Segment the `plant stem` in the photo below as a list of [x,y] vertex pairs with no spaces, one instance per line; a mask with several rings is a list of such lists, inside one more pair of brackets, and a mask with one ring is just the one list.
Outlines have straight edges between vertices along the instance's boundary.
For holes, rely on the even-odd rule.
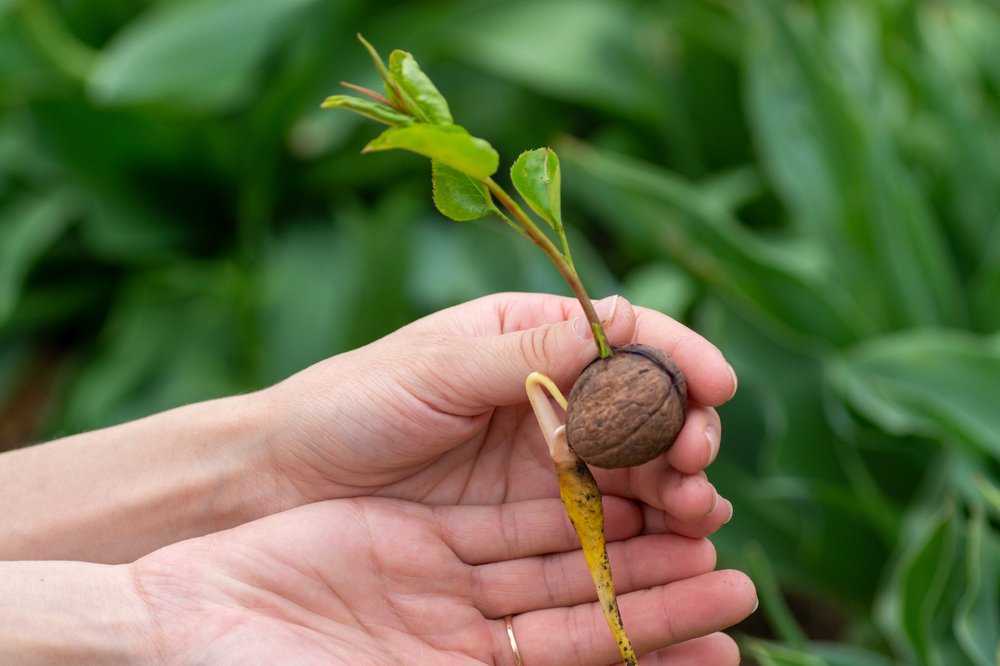
[[545,234],[538,227],[510,195],[490,177],[483,181],[501,205],[508,210],[527,235],[548,257],[569,286],[580,303],[594,335],[594,339],[600,358],[607,358],[613,355],[600,320],[586,291],[574,267]]
[[556,226],[556,231],[560,239],[562,247],[562,253],[571,269],[576,272],[575,266],[572,257],[565,229],[561,223]]

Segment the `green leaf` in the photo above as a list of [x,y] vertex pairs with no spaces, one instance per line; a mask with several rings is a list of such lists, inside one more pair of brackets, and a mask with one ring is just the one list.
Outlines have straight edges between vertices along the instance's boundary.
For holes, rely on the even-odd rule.
[[562,228],[561,207],[561,180],[559,160],[555,152],[548,147],[522,152],[511,168],[511,179],[514,186],[530,208],[547,222],[554,229]]
[[260,62],[286,34],[296,21],[304,17],[304,10],[316,4],[316,0],[256,0],[249,4],[240,0],[194,0],[181,3],[162,3],[126,27],[99,56],[89,82],[90,93],[99,101],[112,104],[166,102],[197,110],[228,108],[248,97],[261,70]]
[[499,155],[485,140],[473,137],[463,128],[457,125],[431,125],[419,123],[407,126],[392,128],[387,130],[373,140],[363,149],[364,153],[396,149],[401,149],[417,153],[438,161],[459,171],[477,180],[483,180],[496,172],[499,162]]
[[811,642],[809,646],[810,652],[825,660],[829,666],[893,666],[892,662],[884,656],[854,645],[823,642]]
[[479,219],[488,215],[494,210],[493,201],[486,186],[480,181],[474,179],[463,173],[432,159],[432,182],[433,200],[438,210],[448,218],[459,222]]
[[758,543],[751,543],[746,550],[748,570],[757,588],[764,612],[772,629],[779,638],[794,647],[802,648],[808,639],[784,599],[774,570],[763,549]]
[[369,42],[367,41],[361,33],[357,33],[356,37],[368,53],[378,73],[384,84],[387,96],[392,103],[398,104],[402,101],[398,83],[390,73],[377,49]]
[[888,582],[880,594],[876,608],[877,616],[897,649],[919,664],[937,666],[943,664],[935,646],[934,624],[942,619],[941,604],[956,555],[958,518],[953,501],[932,498],[928,505],[912,511],[904,531],[903,542]]
[[416,61],[410,53],[400,50],[395,50],[390,54],[389,65],[389,71],[401,88],[405,91],[429,122],[443,125],[452,124],[453,119],[447,102],[430,79],[421,69]]
[[592,148],[577,142],[566,142],[561,148],[564,168],[573,168],[572,178],[567,178],[568,190],[604,220],[607,226],[618,238],[646,249],[668,254],[674,261],[729,299],[782,334],[843,344],[860,337],[866,323],[845,300],[836,282],[824,278],[801,246],[787,250],[774,242],[767,242],[752,234],[725,210],[728,205],[708,197],[699,187],[654,165]]
[[817,642],[811,642],[806,646],[798,648],[766,641],[750,640],[746,642],[746,651],[757,659],[762,666],[892,666],[890,661],[882,656],[852,645]]
[[759,661],[762,666],[829,666],[826,662],[821,658],[798,649],[774,643],[756,640],[750,640],[746,645],[748,653]]
[[995,397],[1000,394],[1000,336],[980,337],[958,332],[916,331],[872,341],[848,353],[831,366],[830,376],[835,388],[856,409],[890,432],[931,436],[945,442],[961,442],[980,454],[1000,461],[1000,412],[997,408]]
[[334,95],[326,98],[320,106],[325,109],[343,108],[349,110],[373,120],[392,126],[406,125],[414,123],[413,118],[388,106],[372,100],[346,95]]
[[966,588],[957,610],[954,625],[955,634],[963,651],[975,666],[995,666],[1000,655],[1000,602],[997,595],[998,583],[998,563],[1000,559],[1000,545],[986,518],[986,512],[981,504],[973,508],[967,536]]
[[16,306],[24,280],[35,261],[52,245],[67,228],[72,219],[72,214],[76,205],[74,196],[68,192],[54,192],[25,199],[0,213],[0,325],[10,316]]
[[964,320],[964,302],[959,287],[956,268],[919,184],[897,153],[876,110],[865,106],[867,99],[844,82],[820,30],[805,31],[803,22],[791,22],[789,4],[770,0],[750,3],[750,37],[746,50],[751,118],[768,172],[803,233],[821,243],[845,293],[882,331],[914,325],[956,324]]
[[590,0],[535,0],[531,2],[506,2],[475,12],[474,19],[458,23],[453,30],[457,55],[487,70],[526,85],[547,95],[632,114],[648,113],[656,109],[658,94],[649,84],[642,68],[634,66],[641,60],[636,51],[637,40],[630,38],[635,26],[636,16],[625,3],[597,2]]
[[239,344],[238,277],[227,263],[195,264],[171,264],[171,269],[132,276],[106,324],[97,349],[78,370],[69,387],[59,429],[77,432],[134,419],[184,404],[247,390],[249,386],[242,382],[238,365],[241,348]]

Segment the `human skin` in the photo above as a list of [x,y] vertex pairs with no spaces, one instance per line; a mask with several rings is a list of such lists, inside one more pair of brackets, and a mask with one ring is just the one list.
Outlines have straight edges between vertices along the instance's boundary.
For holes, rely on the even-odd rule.
[[[6,516],[0,531],[0,559],[72,559],[112,563],[129,562],[166,544],[224,529],[310,502],[346,497],[381,496],[439,505],[491,504],[559,496],[550,460],[524,393],[523,378],[536,369],[567,389],[596,352],[588,328],[574,299],[538,294],[498,294],[435,313],[365,347],[328,359],[270,388],[250,394],[193,405],[118,426],[0,455],[0,495]],[[594,471],[604,493],[638,500],[644,510],[644,530],[704,537],[731,518],[732,506],[717,494],[702,472],[718,452],[721,430],[714,408],[735,393],[735,376],[719,351],[702,337],[662,314],[634,307],[618,297],[598,303],[612,345],[640,342],[668,351],[687,376],[691,401],[687,422],[671,450],[639,468]]]
[[[268,390],[187,407],[111,428],[0,456],[0,494],[6,515],[0,530],[0,559],[75,559],[133,564],[110,566],[72,562],[0,562],[0,663],[36,664],[289,663],[513,663],[500,618],[510,612],[526,664],[604,664],[617,652],[595,603],[592,583],[561,505],[544,444],[524,397],[523,377],[537,369],[567,387],[593,355],[593,343],[571,300],[537,295],[497,295],[435,314],[366,347],[325,361]],[[605,492],[609,548],[628,629],[646,664],[737,664],[739,654],[731,639],[717,632],[745,617],[757,605],[753,584],[739,571],[712,572],[715,552],[704,538],[731,517],[731,507],[705,480],[702,471],[718,453],[720,428],[713,408],[735,392],[735,378],[717,349],[675,321],[617,300],[600,304],[612,345],[638,341],[669,350],[688,376],[693,404],[678,442],[662,458],[634,470],[596,471]]]
[[[65,562],[0,563],[0,663],[40,665],[70,663],[103,664],[385,664],[514,664],[502,617],[514,613],[514,628],[526,665],[603,665],[616,660],[617,649],[595,603],[592,584],[572,530],[557,499],[531,500],[484,506],[431,506],[379,497],[321,502],[280,513],[229,530],[164,547],[130,565],[113,566]],[[712,571],[716,557],[710,541],[667,534],[643,534],[643,514],[634,501],[606,498],[611,558],[616,571],[624,619],[644,664],[735,666],[740,660],[734,641],[718,631],[749,615],[757,603],[751,582],[737,571]]]

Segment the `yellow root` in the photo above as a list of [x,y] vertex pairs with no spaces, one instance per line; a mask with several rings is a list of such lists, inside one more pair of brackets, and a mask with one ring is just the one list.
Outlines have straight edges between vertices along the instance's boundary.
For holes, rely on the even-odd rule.
[[625,631],[616,598],[604,532],[604,517],[600,491],[592,474],[584,462],[576,456],[566,441],[565,428],[554,412],[546,392],[565,410],[567,405],[565,398],[551,379],[534,371],[526,379],[526,391],[544,436],[556,469],[562,503],[578,536],[598,597],[600,606],[626,666],[638,666],[638,659]]

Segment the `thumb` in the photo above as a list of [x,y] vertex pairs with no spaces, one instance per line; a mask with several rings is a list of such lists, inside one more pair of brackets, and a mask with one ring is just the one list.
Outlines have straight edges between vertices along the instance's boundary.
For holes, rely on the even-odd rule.
[[[598,355],[592,332],[581,308],[578,304],[570,319],[529,329],[468,341],[472,349],[467,353],[463,371],[466,394],[484,406],[504,406],[525,402],[524,381],[531,372],[537,371],[549,376],[562,388],[568,390],[585,366]],[[636,315],[632,306],[625,298],[615,295],[593,303],[611,345],[624,345],[633,339],[636,323]]]

